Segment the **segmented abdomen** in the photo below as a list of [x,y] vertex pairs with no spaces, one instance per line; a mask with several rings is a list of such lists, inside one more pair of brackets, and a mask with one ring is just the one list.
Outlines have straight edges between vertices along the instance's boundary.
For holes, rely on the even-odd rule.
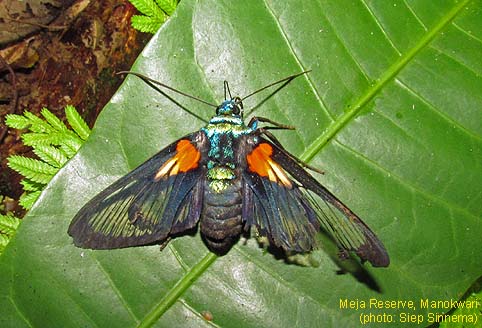
[[[220,255],[226,253],[238,239],[243,229],[242,216],[241,218],[242,207],[241,183],[239,179],[229,180],[221,180],[215,181],[207,179],[205,183],[204,205],[200,223],[201,234],[210,250]],[[222,192],[219,192],[219,184],[222,184]]]

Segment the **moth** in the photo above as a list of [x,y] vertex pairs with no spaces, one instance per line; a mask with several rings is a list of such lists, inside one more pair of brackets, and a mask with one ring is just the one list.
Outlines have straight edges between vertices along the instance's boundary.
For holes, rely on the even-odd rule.
[[182,107],[177,101],[154,85],[160,86],[215,107],[216,111],[206,126],[173,142],[135,169],[105,189],[87,203],[75,216],[69,227],[68,232],[77,247],[95,249],[113,249],[154,244],[165,244],[173,237],[198,228],[206,246],[213,252],[223,256],[236,243],[241,235],[255,229],[260,236],[267,237],[271,245],[288,253],[307,253],[317,247],[316,234],[322,231],[334,241],[340,250],[340,256],[344,257],[353,251],[363,261],[368,261],[374,266],[389,266],[389,257],[383,245],[372,230],[351,210],[321,184],[304,168],[308,166],[288,152],[269,130],[293,128],[262,117],[253,117],[245,124],[243,101],[250,96],[274,86],[279,85],[260,105],[304,72],[292,75],[268,85],[244,97],[232,97],[226,81],[224,85],[225,100],[217,106],[133,72],[123,72],[139,76],[151,86]]

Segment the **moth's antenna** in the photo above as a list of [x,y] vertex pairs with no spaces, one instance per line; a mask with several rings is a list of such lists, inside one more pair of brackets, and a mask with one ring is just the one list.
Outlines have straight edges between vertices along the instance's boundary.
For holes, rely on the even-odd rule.
[[297,77],[307,73],[311,72],[311,70],[307,70],[284,78],[282,79],[269,84],[253,92],[242,98],[243,101],[248,98],[264,90],[280,83],[285,82],[282,86],[276,89],[273,93],[268,96],[268,98],[275,94],[275,93],[279,91],[285,86],[291,82],[291,81]]
[[248,115],[263,104],[282,89],[286,86],[293,80],[297,77],[307,73],[311,71],[312,70],[307,70],[309,71],[304,71],[300,73],[295,74],[269,84],[264,87],[257,90],[242,99],[243,101],[247,98],[268,88],[276,85],[280,83],[284,83],[282,85],[277,88],[260,102],[258,104],[251,108],[244,114]]
[[[208,121],[189,109],[184,106],[170,96],[155,85],[154,86],[154,82],[158,82],[143,75],[136,73],[127,71],[123,71],[121,72],[116,73],[119,74],[132,74],[137,76],[141,78],[144,82],[155,90],[157,91],[169,100],[178,106],[185,111],[202,121],[206,123],[208,122]],[[173,88],[167,87],[171,90]]]
[[224,100],[227,100],[227,94],[229,94],[229,99],[232,99],[232,97],[229,86],[228,81],[225,80],[224,83]]
[[[136,76],[140,78],[152,87],[154,83],[155,84],[184,96],[195,100],[215,108],[218,106],[201,99],[181,91],[162,83],[139,73],[131,71],[121,71],[116,73],[117,74],[131,74]],[[175,101],[170,97],[166,96],[166,94],[165,93],[160,91],[159,88],[155,88],[155,89],[182,108],[185,109],[183,106],[181,106]]]

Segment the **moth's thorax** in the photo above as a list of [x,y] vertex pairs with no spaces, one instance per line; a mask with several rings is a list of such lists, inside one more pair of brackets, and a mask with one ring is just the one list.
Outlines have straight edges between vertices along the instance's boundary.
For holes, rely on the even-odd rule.
[[219,115],[212,117],[210,121],[209,122],[207,127],[211,127],[215,128],[215,127],[221,131],[225,131],[228,129],[235,129],[236,131],[243,130],[247,129],[248,128],[244,123],[243,119],[240,115],[236,115],[232,114],[230,115]]
[[213,117],[207,125],[201,129],[205,134],[209,141],[209,149],[208,156],[209,160],[223,164],[234,163],[234,153],[233,148],[241,136],[253,133],[253,129],[245,125],[240,115],[219,115]]
[[222,192],[228,187],[237,176],[236,171],[236,163],[235,156],[238,143],[241,136],[250,134],[254,131],[244,123],[240,115],[229,114],[227,115],[218,115],[213,117],[208,124],[208,125],[201,129],[205,134],[209,141],[209,146],[207,166],[207,177],[210,182],[209,185],[214,192]]

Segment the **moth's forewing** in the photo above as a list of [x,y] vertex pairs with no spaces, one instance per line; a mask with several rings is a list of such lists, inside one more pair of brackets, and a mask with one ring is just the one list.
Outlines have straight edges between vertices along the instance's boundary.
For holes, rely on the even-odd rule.
[[144,245],[154,243],[161,243],[172,233],[177,233],[194,227],[199,219],[201,207],[203,167],[200,163],[205,153],[204,141],[199,137],[200,133],[196,132],[177,141],[168,146],[125,176],[121,178],[89,201],[75,216],[69,227],[68,232],[73,238],[75,245],[83,248],[100,249],[110,249]]

